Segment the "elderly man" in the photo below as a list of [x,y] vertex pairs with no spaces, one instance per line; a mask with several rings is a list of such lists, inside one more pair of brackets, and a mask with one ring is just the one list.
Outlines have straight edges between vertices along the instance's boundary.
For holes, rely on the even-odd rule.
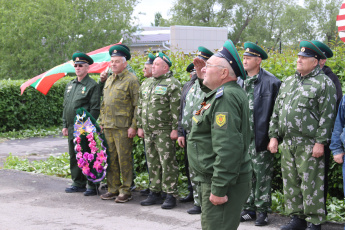
[[269,142],[268,132],[270,117],[271,117],[275,101],[278,94],[281,81],[272,74],[260,67],[262,61],[268,58],[267,53],[253,42],[244,43],[243,65],[247,75],[247,80],[238,79],[238,83],[243,87],[247,94],[249,100],[250,116],[250,127],[252,132],[251,139],[251,143],[248,150],[251,156],[253,170],[252,189],[251,193],[244,207],[244,210],[241,214],[241,222],[251,220],[256,218],[256,212],[259,212],[255,223],[256,226],[263,226],[268,224],[268,219],[267,212],[271,212],[271,189],[273,168],[274,160],[273,155],[266,149]]
[[106,70],[100,74],[100,82],[104,82],[103,95],[103,101],[101,106],[100,125],[104,132],[108,145],[108,161],[107,176],[108,192],[102,195],[101,199],[106,200],[110,200],[116,197],[115,202],[119,203],[123,203],[132,199],[130,188],[133,178],[132,148],[133,138],[136,134],[136,118],[138,95],[140,84],[136,76],[126,68],[127,62],[131,57],[129,50],[122,45],[114,45],[108,50],[111,57],[111,67],[113,74],[108,78]]
[[198,46],[198,54],[193,61],[197,64],[192,63],[187,67],[187,71],[191,72],[191,80],[185,84],[182,90],[181,97],[181,109],[179,118],[178,135],[178,142],[179,146],[185,150],[185,167],[188,180],[188,190],[191,192],[185,197],[181,199],[180,198],[180,202],[185,202],[194,201],[194,206],[187,211],[187,213],[192,214],[200,214],[201,212],[200,201],[199,201],[197,184],[193,181],[196,174],[189,168],[188,159],[187,145],[186,140],[191,129],[192,125],[192,118],[196,111],[200,108],[200,104],[207,93],[202,91],[202,87],[209,91],[210,90],[203,86],[202,82],[204,78],[204,74],[200,71],[205,65],[206,61],[213,55],[213,52],[202,46]]
[[[73,183],[71,187],[65,189],[65,193],[84,192],[85,196],[97,195],[96,186],[91,182],[87,181],[81,170],[77,165],[76,154],[74,150],[73,136],[74,128],[74,117],[75,119],[77,109],[83,107],[96,119],[98,118],[100,111],[100,89],[98,84],[88,75],[89,65],[93,64],[92,58],[83,53],[78,52],[73,54],[72,58],[74,62],[74,67],[76,72],[77,78],[67,84],[64,95],[63,122],[63,127],[62,132],[64,136],[68,136],[68,140],[70,160],[70,167]],[[88,184],[88,190],[85,189],[86,183]]]
[[327,145],[331,136],[331,131],[334,123],[336,108],[336,90],[333,83],[321,70],[319,64],[319,60],[326,58],[323,52],[310,41],[300,41],[300,51],[298,54],[296,74],[287,78],[282,85],[279,92],[271,119],[269,132],[270,142],[267,149],[276,154],[278,150],[278,141],[283,141],[280,147],[282,154],[281,162],[284,191],[285,209],[288,214],[292,215],[292,219],[288,224],[281,227],[282,230],[295,229],[303,229],[314,230],[321,229],[321,224],[326,221],[326,215],[324,195],[324,167],[325,163],[324,150],[324,145]]
[[[176,156],[175,144],[178,137],[177,131],[180,100],[180,92],[181,84],[174,78],[169,70],[172,64],[169,58],[164,54],[159,51],[153,63],[152,70],[153,78],[150,78],[143,83],[140,89],[138,112],[138,137],[145,138],[146,154],[150,180],[150,193],[146,200],[141,201],[141,205],[145,206],[157,204],[162,204],[161,208],[166,209],[173,209],[176,205],[178,171],[178,166]],[[162,191],[167,193],[164,203],[160,193]]]
[[219,51],[208,60],[202,71],[205,75],[203,84],[212,90],[204,98],[201,109],[196,112],[192,119],[193,121],[191,131],[188,137],[187,147],[190,166],[196,174],[195,181],[197,181],[200,189],[199,194],[202,209],[201,222],[203,229],[224,229],[228,230],[237,229],[240,221],[239,216],[243,206],[250,192],[252,171],[248,149],[250,141],[249,112],[248,100],[245,92],[236,82],[238,76],[245,80],[246,76],[242,64],[238,54],[232,41],[228,40]]

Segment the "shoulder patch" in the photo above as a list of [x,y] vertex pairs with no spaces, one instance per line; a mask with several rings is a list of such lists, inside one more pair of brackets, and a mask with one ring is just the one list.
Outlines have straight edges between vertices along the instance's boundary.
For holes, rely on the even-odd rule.
[[217,112],[215,113],[215,117],[214,128],[217,129],[225,129],[227,128],[228,116],[228,112]]
[[223,94],[224,86],[218,89],[216,94],[216,98],[219,98],[223,96]]

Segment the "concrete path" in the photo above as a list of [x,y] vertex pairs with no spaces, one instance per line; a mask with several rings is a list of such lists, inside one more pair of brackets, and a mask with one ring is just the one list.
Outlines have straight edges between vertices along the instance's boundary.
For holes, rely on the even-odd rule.
[[[192,207],[192,203],[178,203],[177,207],[171,210],[162,210],[159,205],[145,207],[140,205],[140,200],[146,199],[137,192],[133,192],[134,199],[124,204],[118,204],[113,201],[102,201],[99,196],[85,197],[82,193],[74,194],[68,194],[64,192],[65,187],[69,186],[71,180],[56,177],[18,171],[1,169],[0,174],[0,230],[35,229],[35,230],[46,229],[83,230],[89,229],[106,230],[110,229],[127,230],[184,230],[201,229],[200,215],[190,215],[185,212]],[[9,152],[17,156],[25,156],[32,160],[43,159],[53,155],[62,153],[67,151],[67,139],[59,137],[55,138],[32,138],[24,140],[7,141],[0,143],[0,162],[7,157]],[[270,213],[269,218],[270,225],[263,227],[255,227],[253,222],[241,223],[238,230],[274,230],[288,222],[289,218]],[[322,230],[332,230],[343,229],[343,225],[331,224],[322,226]],[[100,190],[100,194],[105,194],[106,190]]]

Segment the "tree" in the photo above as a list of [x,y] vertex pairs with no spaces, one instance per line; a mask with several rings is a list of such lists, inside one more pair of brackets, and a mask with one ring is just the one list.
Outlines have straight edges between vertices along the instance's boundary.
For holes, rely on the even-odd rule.
[[151,26],[155,26],[156,27],[160,26],[160,21],[162,17],[161,13],[160,12],[156,12],[155,15],[154,23],[155,24],[151,23]]
[[24,79],[31,78],[55,66],[71,59],[72,54],[76,51],[89,52],[95,49],[117,42],[123,37],[129,41],[132,34],[138,27],[131,25],[131,20],[133,9],[138,0],[125,0],[121,1],[111,0],[90,0],[86,1],[64,0],[0,0],[0,9],[1,13],[0,22],[0,48],[0,78]]

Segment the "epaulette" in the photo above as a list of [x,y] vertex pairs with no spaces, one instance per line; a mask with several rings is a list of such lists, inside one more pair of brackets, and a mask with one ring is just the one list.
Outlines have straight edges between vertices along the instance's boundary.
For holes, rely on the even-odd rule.
[[224,86],[220,88],[217,90],[216,96],[216,99],[222,97],[223,95]]

